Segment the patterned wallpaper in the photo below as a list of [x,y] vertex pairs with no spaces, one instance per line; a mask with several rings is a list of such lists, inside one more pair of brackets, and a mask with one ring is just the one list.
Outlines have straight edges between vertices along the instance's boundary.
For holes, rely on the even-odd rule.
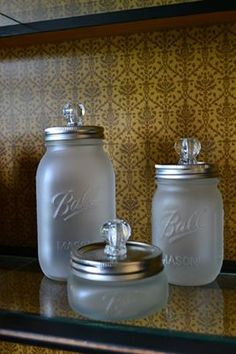
[[[23,345],[16,343],[2,342],[1,340],[0,345],[0,352],[3,354],[73,354],[73,352],[59,350],[57,349],[51,349],[33,346],[27,345]],[[75,354],[84,354],[82,353],[76,352]]]
[[0,49],[0,120],[1,124],[0,139],[0,216],[1,238],[0,243],[3,245],[35,247],[36,242],[35,187],[35,173],[37,165],[44,151],[43,134],[44,128],[62,123],[61,108],[67,100],[80,98],[87,108],[86,123],[104,125],[106,134],[107,148],[115,168],[117,181],[117,214],[130,222],[133,228],[133,238],[150,242],[150,215],[151,199],[155,188],[154,177],[154,163],[177,162],[177,157],[173,150],[173,144],[180,136],[196,136],[202,142],[203,148],[200,158],[217,165],[221,181],[220,188],[223,194],[225,210],[225,259],[236,259],[236,182],[235,178],[236,164],[236,76],[235,72],[236,46],[236,24],[223,25],[162,31],[150,33],[75,41],[26,47]]

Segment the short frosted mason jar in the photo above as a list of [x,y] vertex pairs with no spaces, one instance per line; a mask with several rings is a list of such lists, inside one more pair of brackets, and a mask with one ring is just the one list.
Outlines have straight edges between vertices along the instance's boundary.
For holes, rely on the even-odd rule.
[[97,126],[83,126],[78,119],[78,115],[75,109],[69,105],[65,105],[64,115],[68,122],[66,127],[53,127],[45,130],[45,141],[47,149],[38,166],[36,178],[37,202],[38,248],[39,263],[44,274],[54,280],[66,280],[70,269],[70,254],[71,248],[80,246],[100,240],[98,236],[101,225],[108,219],[115,217],[115,177],[112,164],[103,148],[104,128]]
[[120,256],[112,256],[104,250],[104,243],[97,243],[88,245],[72,252],[71,269],[71,273],[68,279],[67,287],[69,304],[73,310],[86,317],[97,320],[122,320],[143,317],[152,313],[158,311],[166,305],[168,297],[168,286],[167,279],[162,262],[162,253],[157,247],[138,242],[126,242],[127,253]]
[[[152,208],[152,240],[153,244],[161,248],[163,252],[163,260],[168,278],[169,283],[188,286],[203,285],[214,281],[221,269],[223,260],[223,204],[221,194],[217,187],[219,181],[213,168],[209,164],[193,161],[188,157],[187,162],[182,156],[179,165],[156,165],[156,178],[158,187],[153,197]],[[187,150],[188,154],[195,148],[195,155],[200,151],[199,142],[195,139],[182,139],[181,144],[183,144],[182,148]]]

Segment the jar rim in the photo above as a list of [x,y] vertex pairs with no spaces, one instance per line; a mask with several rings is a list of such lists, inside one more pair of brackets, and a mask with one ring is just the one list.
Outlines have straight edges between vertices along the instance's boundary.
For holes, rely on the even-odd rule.
[[100,126],[73,126],[69,127],[67,126],[65,127],[54,127],[46,128],[45,131],[45,142],[52,141],[68,140],[87,139],[104,139],[104,128]]
[[104,243],[95,243],[84,246],[72,251],[71,256],[71,264],[72,272],[80,277],[91,280],[110,281],[119,281],[143,279],[157,274],[163,270],[162,253],[158,247],[139,242],[130,241],[126,243],[127,249],[127,255],[124,257],[108,257],[104,252]]
[[212,178],[217,177],[217,173],[215,168],[211,165],[204,162],[198,162],[197,164],[175,165],[174,164],[166,165],[156,164],[155,167],[155,177],[157,180],[162,179],[175,179],[182,180],[180,179]]

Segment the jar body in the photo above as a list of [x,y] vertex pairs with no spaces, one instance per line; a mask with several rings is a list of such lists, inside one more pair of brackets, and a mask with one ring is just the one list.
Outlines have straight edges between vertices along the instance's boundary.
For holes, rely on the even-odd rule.
[[125,281],[97,281],[84,279],[75,274],[72,269],[71,274],[68,279],[67,288],[69,304],[73,310],[86,317],[97,320],[120,320],[131,319],[145,316],[161,309],[166,305],[168,298],[168,286],[166,274],[162,271],[156,275],[144,279]]
[[113,168],[111,163],[104,151],[102,143],[100,139],[81,139],[77,141],[56,141],[48,143],[46,152],[39,164],[36,177],[37,203],[38,249],[39,262],[42,270],[47,277],[56,280],[66,280],[69,273],[70,253],[72,247],[79,247],[85,244],[98,241],[100,237],[100,227],[107,220],[115,217],[115,180]]
[[163,259],[169,282],[173,284],[190,286],[207,284],[215,280],[221,269],[223,260],[223,204],[220,192],[217,187],[218,180],[215,178],[204,178],[206,179],[182,180],[159,180],[157,189],[154,195],[152,205],[152,240],[153,244],[161,248],[163,252]]

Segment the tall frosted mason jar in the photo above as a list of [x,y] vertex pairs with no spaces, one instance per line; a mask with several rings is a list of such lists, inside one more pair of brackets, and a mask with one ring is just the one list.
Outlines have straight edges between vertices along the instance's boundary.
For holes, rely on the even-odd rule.
[[217,177],[214,169],[211,165],[196,161],[196,156],[200,150],[200,143],[195,139],[183,139],[176,145],[176,149],[181,155],[180,160],[178,165],[156,165],[156,173],[157,189],[153,197],[152,208],[152,240],[153,244],[161,248],[163,252],[163,259],[169,283],[190,286],[207,284],[215,280],[221,269],[223,260],[223,204],[221,194],[217,187],[219,181]]
[[85,113],[82,104],[77,109],[68,104],[64,108],[64,115],[67,120],[67,126],[47,128],[45,134],[46,152],[39,164],[36,177],[37,203],[38,249],[39,263],[44,274],[49,278],[56,280],[66,280],[69,273],[70,253],[72,248],[81,246],[98,240],[98,236],[101,225],[109,218],[115,218],[115,178],[112,164],[103,148],[104,131],[102,127],[96,126],[81,126],[81,116]]

